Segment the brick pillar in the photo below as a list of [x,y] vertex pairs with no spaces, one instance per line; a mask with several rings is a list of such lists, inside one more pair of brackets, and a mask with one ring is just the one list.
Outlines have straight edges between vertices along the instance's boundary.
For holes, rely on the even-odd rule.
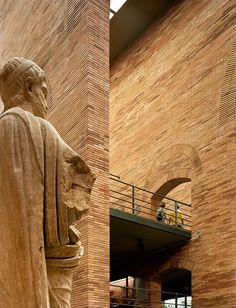
[[[80,154],[96,174],[97,178],[92,195],[92,200],[89,212],[82,219],[79,224],[79,228],[82,234],[82,242],[85,249],[85,254],[78,269],[74,275],[72,302],[72,308],[109,307],[109,224],[108,181],[109,163],[108,152],[108,101],[109,79],[109,0],[62,0],[58,1],[42,0],[0,1],[1,18],[0,23],[1,28],[0,43],[0,67],[11,57],[18,55],[34,60],[44,69],[49,79],[51,86],[49,90],[49,111],[48,120],[53,124],[67,144]],[[0,111],[2,106],[0,101]]]
[[160,308],[162,307],[161,300],[161,286],[160,282],[156,281],[151,278],[149,278],[147,284],[147,286],[149,290],[149,297],[148,301],[149,303],[149,307],[156,308]]
[[[69,35],[69,50],[73,49],[73,54],[71,57],[69,65],[73,66],[79,61],[78,67],[81,78],[77,86],[80,94],[77,96],[79,113],[78,124],[78,145],[75,144],[82,156],[95,173],[97,177],[91,197],[91,204],[89,212],[85,215],[79,223],[79,228],[82,234],[82,243],[85,249],[85,253],[82,259],[79,267],[74,274],[73,290],[72,297],[72,308],[110,307],[109,276],[109,201],[108,177],[109,173],[108,140],[109,133],[108,128],[109,68],[108,70],[109,58],[109,1],[105,0],[81,0],[76,2],[80,5],[78,23],[76,29]],[[76,40],[79,40],[80,44],[75,44]]]

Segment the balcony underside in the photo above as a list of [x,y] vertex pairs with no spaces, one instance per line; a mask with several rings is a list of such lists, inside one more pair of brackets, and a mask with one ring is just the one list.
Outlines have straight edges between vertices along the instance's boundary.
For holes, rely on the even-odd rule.
[[115,209],[111,208],[110,211],[110,222],[111,242],[110,246],[111,252],[111,280],[114,280],[125,277],[127,275],[134,275],[145,259],[145,263],[152,260],[163,251],[169,249],[174,246],[183,244],[191,239],[191,232],[186,230],[155,221],[154,221]]

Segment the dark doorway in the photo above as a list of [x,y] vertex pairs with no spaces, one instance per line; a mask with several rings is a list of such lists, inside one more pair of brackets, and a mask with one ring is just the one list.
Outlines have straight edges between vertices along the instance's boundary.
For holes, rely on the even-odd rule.
[[[174,307],[180,307],[184,308],[191,307],[191,271],[184,269],[178,268],[174,268],[164,272],[162,276],[162,282],[161,286],[162,292],[162,302],[167,303],[172,303],[176,306],[171,306]],[[172,294],[174,293],[175,295]]]

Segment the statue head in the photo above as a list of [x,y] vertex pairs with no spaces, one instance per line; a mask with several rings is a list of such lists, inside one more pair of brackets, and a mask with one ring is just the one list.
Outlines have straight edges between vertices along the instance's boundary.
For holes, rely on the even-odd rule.
[[9,60],[0,70],[0,93],[4,106],[5,111],[13,107],[21,107],[26,110],[31,112],[35,115],[44,118],[47,113],[47,106],[46,99],[47,95],[46,76],[43,70],[36,64],[33,61],[18,57],[16,57]]

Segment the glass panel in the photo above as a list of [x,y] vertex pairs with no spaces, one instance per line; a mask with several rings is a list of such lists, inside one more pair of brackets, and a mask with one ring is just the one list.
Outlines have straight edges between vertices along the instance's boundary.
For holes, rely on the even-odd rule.
[[[191,296],[187,296],[187,305],[185,305],[185,297],[179,297],[177,300],[177,308],[191,308],[192,306],[192,298]],[[176,308],[175,303],[175,299],[168,299],[170,300],[165,300],[162,305],[162,308]]]

